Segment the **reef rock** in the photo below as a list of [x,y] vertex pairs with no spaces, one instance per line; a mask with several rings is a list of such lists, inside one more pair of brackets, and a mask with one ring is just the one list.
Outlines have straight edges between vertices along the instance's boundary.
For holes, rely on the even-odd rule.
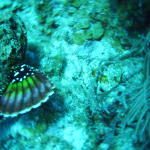
[[20,18],[16,15],[10,14],[9,15],[5,14],[5,18],[3,15],[1,15],[0,20],[0,71],[0,95],[5,86],[7,83],[7,76],[8,78],[10,68],[15,64],[16,65],[23,61],[25,57],[25,52],[27,44],[26,30],[24,25]]

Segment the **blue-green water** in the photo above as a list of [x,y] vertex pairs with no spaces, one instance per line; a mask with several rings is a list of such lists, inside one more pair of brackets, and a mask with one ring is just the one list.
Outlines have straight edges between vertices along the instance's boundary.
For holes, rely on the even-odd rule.
[[150,32],[149,21],[150,3],[148,0],[121,0],[33,0],[6,0],[0,2],[0,112],[1,116],[0,121],[0,150],[128,150],[150,150],[150,144],[149,140],[150,134],[149,93],[149,82],[150,54],[149,50]]

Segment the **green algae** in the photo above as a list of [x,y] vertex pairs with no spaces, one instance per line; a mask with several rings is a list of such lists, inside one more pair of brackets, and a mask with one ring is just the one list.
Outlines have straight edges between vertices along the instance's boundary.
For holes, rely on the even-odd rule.
[[92,24],[80,25],[80,27],[78,23],[76,27],[77,29],[78,27],[78,32],[76,28],[75,30],[72,38],[73,43],[78,44],[82,44],[87,41],[90,40],[100,40],[98,39],[102,38],[103,34],[104,34],[104,30],[101,24],[102,23],[95,23],[97,24]]

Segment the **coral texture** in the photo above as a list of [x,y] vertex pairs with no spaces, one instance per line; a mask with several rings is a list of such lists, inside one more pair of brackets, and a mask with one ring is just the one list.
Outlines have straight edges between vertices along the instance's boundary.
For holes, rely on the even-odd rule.
[[21,20],[17,15],[11,13],[9,14],[8,15],[6,12],[5,17],[1,15],[0,20],[0,71],[1,69],[0,76],[0,91],[4,89],[8,81],[7,77],[9,76],[11,66],[16,65],[23,61],[25,58],[25,51],[27,46],[27,42],[26,31],[24,24]]
[[[45,73],[48,80],[52,81],[56,87],[54,93],[45,104],[25,114],[19,115],[14,118],[9,118],[0,121],[0,128],[2,132],[0,136],[0,150],[62,150],[138,150],[140,149],[149,150],[149,134],[148,134],[150,122],[149,115],[149,77],[149,40],[150,24],[149,20],[150,4],[149,0],[138,0],[132,1],[120,0],[28,0],[24,1],[20,0],[9,0],[0,2],[0,52],[1,68],[0,77],[5,76],[5,72],[9,71],[9,66],[22,62],[35,67],[40,71]],[[3,14],[11,14],[12,13],[16,15],[3,22]],[[28,90],[33,90],[36,94],[36,89],[29,87]],[[1,80],[0,87],[5,87]],[[6,35],[2,30],[6,29]]]

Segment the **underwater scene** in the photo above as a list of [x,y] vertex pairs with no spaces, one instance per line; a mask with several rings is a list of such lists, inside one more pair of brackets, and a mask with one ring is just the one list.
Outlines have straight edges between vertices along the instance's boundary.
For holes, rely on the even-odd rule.
[[150,150],[150,0],[1,0],[0,3],[0,150]]

